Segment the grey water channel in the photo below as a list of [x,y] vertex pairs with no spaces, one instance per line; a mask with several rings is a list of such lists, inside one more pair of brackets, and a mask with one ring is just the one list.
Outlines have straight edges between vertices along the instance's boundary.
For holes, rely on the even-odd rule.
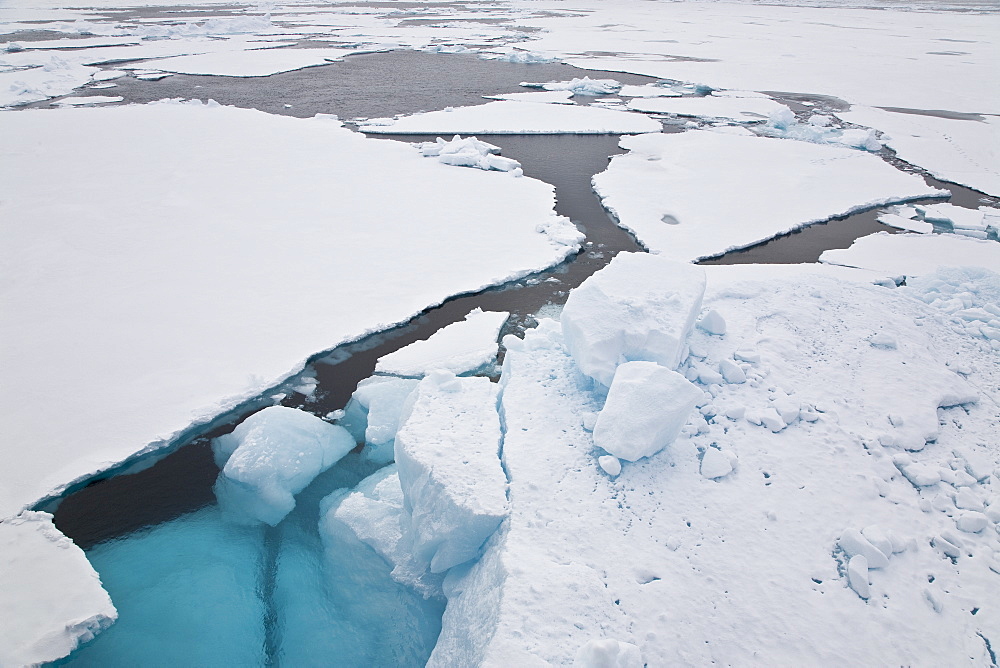
[[[165,556],[182,541],[201,550],[186,558],[232,563],[233,580],[202,613],[216,634],[232,636],[208,650],[192,649],[190,664],[305,665],[328,665],[334,655],[338,665],[421,665],[438,634],[443,601],[424,600],[393,587],[384,564],[372,566],[372,555],[355,545],[329,558],[337,564],[332,584],[318,560],[324,550],[316,533],[318,499],[337,489],[350,488],[375,469],[353,453],[304,491],[299,508],[275,529],[218,529],[212,486],[218,474],[210,448],[211,439],[228,432],[246,416],[274,402],[269,396],[284,394],[279,403],[323,416],[344,406],[360,381],[372,375],[378,358],[463,318],[472,308],[511,311],[504,334],[533,326],[533,316],[546,306],[562,304],[567,293],[621,252],[643,250],[607,213],[592,190],[591,180],[620,149],[617,135],[480,135],[522,164],[525,175],[555,186],[558,213],[571,219],[587,235],[583,251],[557,267],[509,284],[454,298],[402,325],[316,355],[304,373],[317,379],[317,389],[308,395],[295,391],[294,380],[194,431],[157,456],[119,466],[39,508],[54,512],[57,527],[87,551],[123,613],[117,624],[59,665],[118,665],[156,654],[155,627],[164,611],[136,601],[127,620],[128,594],[119,599],[114,590],[142,590],[145,585],[136,578],[177,577]],[[629,83],[649,83],[656,79],[618,73],[586,71],[559,64],[511,64],[464,55],[396,51],[348,57],[341,62],[260,78],[174,75],[155,82],[123,77],[112,90],[90,89],[76,94],[121,94],[124,103],[142,103],[169,97],[207,100],[301,118],[329,112],[345,120],[385,116],[488,102],[481,96],[522,90],[520,82],[606,77]],[[859,236],[886,229],[870,211],[817,225],[705,263],[782,263],[815,261],[824,249],[846,247]],[[126,658],[101,644],[103,636],[129,634],[138,654]],[[147,573],[133,575],[119,560],[149,560]],[[970,203],[982,194],[935,181]],[[176,586],[190,589],[218,587],[197,577]],[[394,136],[381,141],[428,141],[434,136]],[[381,630],[399,626],[395,641],[386,639]],[[239,561],[225,544],[243,550]]]

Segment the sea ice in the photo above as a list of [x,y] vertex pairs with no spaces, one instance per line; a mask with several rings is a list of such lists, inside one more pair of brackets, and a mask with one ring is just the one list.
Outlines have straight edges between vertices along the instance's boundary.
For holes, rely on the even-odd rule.
[[[358,51],[347,49],[303,49],[268,48],[262,49],[176,56],[153,61],[157,69],[167,72],[183,74],[242,77],[261,77],[331,63]],[[142,63],[134,66],[130,65],[122,66],[126,69],[141,69],[149,67],[150,63]]]
[[593,79],[586,76],[566,81],[557,81],[542,83],[521,82],[521,86],[543,89],[547,91],[569,91],[575,95],[593,96],[613,94],[619,91],[621,87],[621,83],[613,79]]
[[572,291],[562,312],[561,323],[567,346],[582,372],[609,387],[618,365],[627,361],[652,361],[674,370],[683,360],[686,341],[700,308],[705,285],[702,268],[672,261],[661,256],[639,253],[620,253],[611,262]]
[[994,270],[1000,267],[1000,243],[988,240],[981,240],[959,235],[943,234],[890,234],[885,231],[862,237],[853,242],[850,248],[824,251],[820,257],[820,262],[870,269],[893,276],[917,276],[931,273],[942,267],[957,266],[979,267]]
[[722,118],[742,122],[761,122],[767,119],[770,114],[782,110],[788,111],[788,107],[768,98],[762,97],[752,97],[748,98],[721,96],[713,94],[703,97],[657,97],[634,99],[628,104],[628,109],[650,113],[664,113],[703,118]]
[[509,316],[509,312],[485,312],[477,308],[465,316],[464,320],[453,323],[433,333],[428,339],[412,343],[378,359],[375,372],[404,376],[421,377],[434,370],[442,369],[457,375],[473,371],[495,360],[497,353],[497,340],[501,329]]
[[55,106],[81,106],[112,103],[121,102],[124,98],[121,96],[95,96],[66,97],[50,103]]
[[498,456],[501,440],[500,423],[497,411],[497,385],[482,377],[461,378],[443,371],[430,374],[421,381],[411,398],[395,440],[395,456],[406,513],[403,530],[405,539],[412,543],[413,556],[436,574],[480,556],[483,543],[492,535],[509,511],[506,494],[507,482]]
[[563,104],[574,104],[572,99],[573,92],[566,90],[560,91],[542,91],[511,93],[483,96],[487,99],[542,103]]
[[630,361],[619,365],[610,386],[606,402],[598,417],[593,433],[594,444],[617,458],[632,461],[655,454],[671,443],[676,438],[698,400],[703,397],[703,392],[680,374],[654,362],[642,361]]
[[[160,448],[194,425],[203,424],[299,372],[309,356],[401,322],[456,293],[474,292],[556,264],[575,251],[583,235],[553,211],[553,187],[538,181],[469,169],[460,171],[423,158],[408,145],[367,139],[328,118],[299,119],[210,104],[172,102],[102,108],[35,110],[0,115],[0,179],[7,187],[0,254],[5,286],[2,329],[4,467],[0,471],[0,517],[9,516],[71,483],[142,452]],[[117,195],[96,207],[79,207],[112,182],[117,183]],[[74,350],[71,366],[51,351]],[[470,225],[468,211],[476,211],[476,225]]]
[[55,527],[49,513],[27,511],[0,523],[0,614],[4,620],[0,627],[0,666],[37,665],[59,659],[109,626],[117,619],[118,613],[96,572],[81,549]]
[[481,105],[454,108],[411,115],[396,119],[371,119],[358,128],[364,133],[383,134],[552,134],[563,133],[586,134],[631,133],[659,132],[662,127],[659,122],[640,114],[621,111],[576,105],[546,104],[516,101],[498,101]]
[[295,496],[319,474],[334,464],[355,447],[355,441],[345,428],[328,423],[304,411],[280,406],[270,406],[245,419],[232,433],[215,438],[212,443],[216,462],[222,470],[215,487],[219,503],[226,515],[241,523],[263,522],[274,527],[295,507]]
[[724,477],[733,471],[733,466],[732,462],[727,454],[716,448],[708,447],[705,451],[702,457],[700,468],[700,472],[703,477],[710,479],[716,479]]
[[643,668],[644,665],[639,648],[633,644],[610,639],[592,640],[583,645],[575,656],[573,664],[574,668]]
[[384,464],[393,460],[393,442],[400,424],[401,415],[407,400],[418,384],[418,380],[385,376],[373,376],[360,382],[344,410],[346,414],[337,422],[348,430],[356,441],[367,443],[366,455],[370,460]]
[[425,142],[416,144],[424,157],[437,157],[438,161],[446,165],[471,167],[485,170],[512,171],[520,168],[520,163],[515,160],[499,156],[500,148],[494,145],[480,141],[475,137],[468,137],[463,139],[460,135],[456,135],[449,142],[440,137],[434,142]]
[[[612,158],[609,168],[592,179],[606,208],[649,249],[676,259],[688,261],[724,253],[831,217],[879,205],[943,193],[926,185],[919,177],[896,170],[875,156],[841,147],[695,130],[681,133],[642,135],[622,138],[620,145],[630,153]],[[717,196],[721,187],[727,196]]]

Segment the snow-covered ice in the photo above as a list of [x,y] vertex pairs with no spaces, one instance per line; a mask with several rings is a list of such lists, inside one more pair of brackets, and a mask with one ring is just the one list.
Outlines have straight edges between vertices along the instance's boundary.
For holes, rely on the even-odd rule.
[[485,170],[508,171],[512,172],[520,168],[520,163],[515,160],[497,155],[500,151],[499,147],[479,140],[475,137],[463,137],[456,135],[449,142],[440,137],[434,142],[422,142],[417,145],[424,157],[435,157],[443,164],[476,168]]
[[359,129],[364,133],[387,134],[541,134],[565,133],[588,134],[659,132],[661,123],[640,114],[594,107],[503,100],[474,106],[453,108],[411,115],[396,119],[372,119],[362,124]]
[[[553,214],[553,187],[531,179],[449,167],[423,158],[408,145],[366,139],[328,118],[298,119],[215,105],[162,103],[94,109],[30,110],[0,115],[0,178],[6,185],[3,256],[3,396],[4,466],[0,474],[0,516],[9,516],[79,479],[145,451],[151,451],[300,371],[309,356],[403,321],[454,294],[475,291],[557,263],[576,250],[582,235],[568,221]],[[115,182],[116,196],[96,204],[93,197]],[[72,365],[53,351],[72,351]]]
[[435,573],[440,573],[479,556],[484,543],[495,531],[508,512],[507,481],[500,463],[501,432],[497,404],[497,385],[482,377],[460,378],[443,370],[430,374],[421,381],[411,398],[395,441],[395,456],[406,513],[403,532],[415,558]]
[[522,86],[542,89],[548,91],[569,91],[574,95],[593,96],[614,94],[620,90],[621,84],[615,79],[592,79],[585,76],[566,81],[555,81],[542,83],[522,82]]
[[123,97],[119,96],[82,96],[78,97],[66,97],[51,103],[55,106],[85,106],[90,105],[114,103],[123,101]]
[[819,221],[868,207],[946,193],[927,186],[920,177],[900,172],[873,155],[841,147],[759,137],[724,134],[696,130],[675,134],[647,134],[622,138],[620,144],[630,152],[613,158],[607,170],[594,176],[594,186],[607,209],[650,250],[681,260],[691,260],[722,254]]
[[500,94],[483,96],[488,99],[542,103],[565,104],[575,104],[572,100],[573,92],[568,90],[560,90],[558,91],[538,91]]
[[699,312],[705,284],[702,268],[673,261],[661,256],[638,253],[620,253],[611,262],[570,293],[561,317],[561,324],[568,348],[582,372],[607,387],[611,385],[618,365],[630,361],[651,361],[673,370],[683,361],[687,337]]
[[344,410],[344,415],[337,423],[348,429],[356,441],[367,444],[365,452],[366,457],[373,461],[384,464],[393,460],[393,441],[400,425],[400,419],[407,399],[419,383],[416,379],[385,376],[373,376],[360,382]]
[[[855,105],[850,111],[838,112],[837,116],[849,122],[877,129],[885,133],[883,140],[900,158],[925,169],[938,178],[957,183],[994,195],[1000,195],[1000,120],[995,116],[983,116],[978,120],[960,120],[916,113],[903,113]],[[974,108],[964,110],[976,112],[981,110]]]
[[723,118],[741,122],[760,122],[765,120],[774,112],[789,108],[771,99],[763,97],[727,97],[712,94],[704,97],[650,97],[634,99],[628,103],[628,108],[636,111],[673,114],[684,116],[711,118]]
[[178,56],[132,65],[124,65],[124,69],[143,69],[152,66],[161,71],[184,74],[243,77],[263,77],[283,72],[327,64],[357,52],[346,49],[302,49],[268,48],[243,51],[234,51]]
[[375,372],[404,376],[421,377],[434,370],[442,369],[457,375],[473,371],[496,359],[499,332],[509,316],[509,312],[486,312],[476,309],[465,316],[464,320],[453,323],[435,332],[427,339],[412,343],[378,359]]
[[332,424],[301,410],[280,406],[270,406],[247,418],[234,431],[213,440],[213,454],[221,471],[214,490],[225,515],[246,524],[261,522],[275,526],[295,507],[295,495],[304,489],[318,475],[336,463],[355,447],[355,440],[344,427]]
[[824,251],[820,257],[820,262],[870,269],[893,276],[915,276],[930,273],[941,267],[956,266],[972,266],[995,270],[1000,269],[1000,243],[990,240],[982,240],[960,235],[946,234],[894,234],[880,232],[857,239],[848,249],[835,249]]
[[87,560],[84,552],[52,524],[52,514],[27,511],[0,524],[0,606],[4,619],[0,627],[0,666],[37,665],[61,658],[112,624],[118,614],[97,573]]

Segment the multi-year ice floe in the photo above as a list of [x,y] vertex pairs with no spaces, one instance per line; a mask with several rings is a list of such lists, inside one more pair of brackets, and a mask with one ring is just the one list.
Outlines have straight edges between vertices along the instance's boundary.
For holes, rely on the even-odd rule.
[[[991,115],[965,120],[918,113],[903,113],[867,107],[855,106],[849,111],[836,114],[845,121],[878,129],[884,132],[883,140],[900,158],[925,169],[938,178],[968,186],[993,195],[1000,195],[1000,120]],[[946,105],[951,103],[946,96],[941,103]]]
[[79,644],[89,640],[114,622],[118,614],[100,580],[82,550],[52,524],[52,517],[49,513],[27,511],[14,518],[0,523],[0,610],[4,620],[0,627],[0,664],[7,666],[37,665],[66,656]]
[[940,267],[955,266],[965,266],[980,267],[993,270],[1000,268],[1000,243],[990,240],[981,240],[961,235],[945,234],[894,234],[881,232],[856,239],[849,249],[835,249],[824,251],[819,258],[821,262],[871,269],[892,276],[915,276],[930,273]]
[[927,186],[921,178],[898,171],[875,156],[842,147],[702,131],[671,134],[649,134],[623,138],[620,145],[630,152],[613,158],[608,169],[594,177],[594,187],[621,226],[633,232],[647,249],[678,259],[691,260],[724,253],[806,225],[865,208],[914,198],[946,194]]
[[674,114],[682,116],[729,119],[740,122],[762,122],[774,113],[789,108],[767,97],[731,97],[712,94],[704,97],[645,97],[629,101],[628,109],[645,112]]
[[544,104],[514,101],[498,101],[476,106],[453,108],[407,116],[397,119],[372,119],[359,127],[362,132],[380,134],[540,134],[566,133],[593,134],[658,132],[662,127],[659,122],[640,114],[621,111],[575,105]]
[[525,87],[538,88],[548,91],[569,91],[574,95],[592,96],[614,94],[620,90],[623,84],[613,79],[593,79],[586,76],[566,81],[557,81],[542,83],[522,82],[521,85]]
[[395,439],[395,456],[404,503],[403,533],[415,559],[436,574],[478,557],[486,540],[491,536],[508,513],[507,480],[500,463],[501,432],[497,404],[498,387],[487,378],[475,377],[461,378],[439,370],[424,378],[408,402],[401,427]]
[[279,406],[273,406],[264,409],[243,421],[233,432],[214,439],[212,446],[216,463],[222,471],[214,488],[221,507],[226,515],[241,523],[264,523],[275,526],[295,507],[295,495],[301,491],[318,475],[336,463],[355,447],[356,441],[344,427],[331,424],[301,410]]
[[375,372],[418,377],[437,369],[443,369],[455,374],[461,374],[476,370],[496,359],[498,334],[508,318],[509,312],[486,312],[476,309],[465,316],[464,320],[453,323],[437,331],[425,340],[415,342],[379,358],[376,364]]
[[494,145],[479,140],[475,137],[462,138],[460,135],[455,135],[449,142],[440,137],[434,142],[423,142],[416,145],[424,157],[436,157],[439,162],[447,165],[469,167],[486,170],[506,171],[521,175],[520,163],[515,160],[498,155],[501,149]]
[[[298,119],[215,105],[164,103],[96,109],[31,110],[0,116],[2,180],[12,194],[5,201],[2,263],[6,284],[2,330],[4,466],[0,474],[0,517],[11,516],[55,490],[140,452],[154,450],[193,425],[204,423],[299,371],[309,356],[407,319],[454,294],[479,290],[560,262],[579,247],[580,232],[553,212],[553,188],[538,181],[479,171],[455,169],[423,158],[408,145],[368,140],[328,118]],[[120,185],[118,196],[97,206],[83,206],[111,180]],[[73,350],[73,364],[66,364],[56,350]],[[476,210],[476,225],[468,225],[469,210]]]

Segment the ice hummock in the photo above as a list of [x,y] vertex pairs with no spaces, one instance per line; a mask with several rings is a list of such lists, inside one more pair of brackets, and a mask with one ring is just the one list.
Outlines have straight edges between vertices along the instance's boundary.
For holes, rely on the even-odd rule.
[[509,511],[506,493],[507,481],[499,459],[501,440],[500,422],[497,412],[497,385],[482,377],[460,378],[440,370],[425,377],[414,392],[395,440],[395,456],[406,514],[403,523],[404,538],[411,544],[414,558],[436,574],[480,556],[484,542],[492,535]]
[[496,359],[498,335],[509,316],[508,312],[485,312],[478,308],[465,315],[464,320],[450,324],[435,332],[427,340],[417,341],[379,358],[375,368],[375,372],[402,376],[421,377],[434,370],[442,369],[458,375],[476,370]]
[[655,255],[640,253],[620,253],[611,262],[570,293],[561,316],[561,323],[567,346],[582,372],[605,386],[610,386],[618,365],[628,361],[653,361],[669,369],[676,369],[685,357],[686,339],[700,310],[705,281],[703,269]]
[[592,96],[613,94],[621,90],[622,84],[615,79],[593,79],[585,77],[564,81],[555,81],[542,83],[522,82],[521,86],[533,88],[538,88],[548,91],[569,91],[576,95]]
[[455,135],[449,142],[440,137],[434,142],[424,142],[416,145],[424,157],[436,157],[440,163],[455,166],[473,167],[484,170],[512,171],[520,168],[520,163],[515,160],[499,156],[500,148],[489,143],[480,141],[475,137],[468,137],[463,139],[460,135]]
[[219,503],[227,517],[246,524],[261,522],[275,526],[295,507],[295,495],[301,491],[318,475],[329,468],[355,447],[355,440],[344,427],[331,424],[305,411],[281,406],[270,406],[245,419],[232,433],[215,438],[212,444],[216,462],[222,469],[215,487]]
[[418,379],[376,375],[361,381],[344,410],[344,414],[337,422],[347,429],[357,442],[366,444],[364,454],[367,459],[376,463],[385,464],[394,460],[393,443],[400,425],[401,416],[408,398],[418,385]]
[[631,100],[628,104],[628,109],[649,113],[664,113],[682,116],[709,118],[722,118],[744,123],[751,122],[763,122],[772,114],[783,111],[791,113],[787,106],[766,97],[731,97],[712,94],[704,97],[678,97],[672,96],[642,97]]

